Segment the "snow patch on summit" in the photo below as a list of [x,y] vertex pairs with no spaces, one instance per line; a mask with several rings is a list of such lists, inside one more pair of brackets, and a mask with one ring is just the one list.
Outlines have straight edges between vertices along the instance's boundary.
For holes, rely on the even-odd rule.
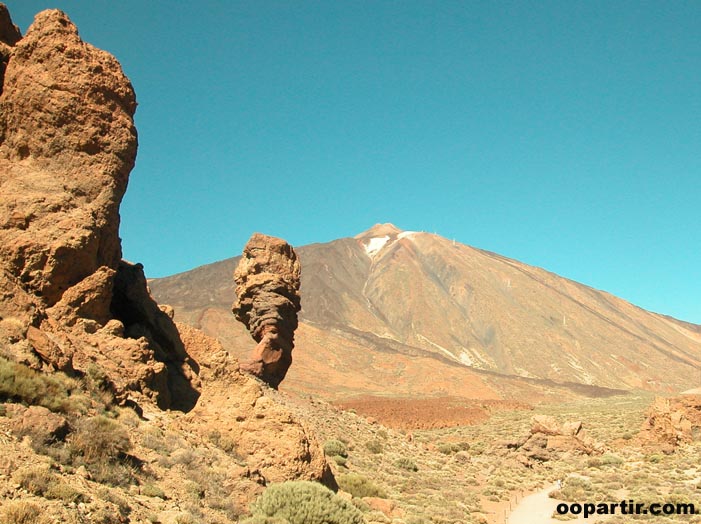
[[370,239],[365,246],[365,250],[368,256],[373,257],[381,250],[390,239],[389,235],[382,237],[375,237]]

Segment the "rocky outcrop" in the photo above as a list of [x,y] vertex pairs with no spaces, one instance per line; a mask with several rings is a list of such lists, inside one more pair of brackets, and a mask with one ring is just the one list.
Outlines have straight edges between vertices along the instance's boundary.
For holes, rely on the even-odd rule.
[[257,344],[250,360],[241,362],[241,369],[260,378],[276,389],[284,378],[292,362],[292,350],[294,346],[294,332],[298,324],[297,314],[300,309],[300,297],[299,293],[301,268],[294,249],[284,240],[255,232],[249,240],[244,249],[243,255],[234,273],[237,299],[233,306],[233,311],[237,319],[246,325]]
[[218,441],[246,460],[247,468],[244,475],[246,482],[256,481],[261,487],[269,483],[295,479],[320,481],[334,490],[338,487],[327,463],[320,445],[307,425],[272,395],[279,393],[263,387],[257,380],[237,369],[236,361],[228,354],[217,340],[186,324],[177,323],[186,349],[200,365],[200,377],[202,381],[202,395],[195,408],[181,419],[184,429],[196,429],[203,437],[210,437],[215,434]]
[[64,292],[102,267],[116,269],[121,257],[121,246],[118,234],[119,208],[136,155],[137,137],[132,118],[136,108],[134,91],[116,59],[81,40],[75,27],[65,14],[56,9],[39,13],[26,34],[11,48],[0,101],[0,182],[4,191],[0,211],[0,258],[6,268],[20,279],[24,287],[49,307],[59,301]]
[[1,91],[5,72],[11,49],[17,42],[22,37],[18,27],[13,24],[9,13],[5,5],[0,3],[0,94]]
[[[303,478],[335,485],[322,451],[312,434],[281,404],[268,396],[258,381],[238,371],[238,364],[217,342],[192,327],[175,325],[172,308],[157,305],[150,295],[142,265],[123,261],[119,236],[119,207],[136,154],[136,134],[132,118],[136,105],[133,90],[115,58],[81,41],[76,29],[65,14],[56,10],[41,12],[22,39],[0,3],[0,57],[6,69],[0,99],[0,355],[45,371],[60,370],[106,389],[118,403],[147,406],[149,398],[163,409],[179,409],[189,414],[171,419],[183,432],[196,433],[211,440],[216,432],[237,455],[239,471],[231,472],[232,492],[245,507],[269,482]],[[299,305],[299,265],[292,249],[276,239],[250,244],[251,262],[243,278],[242,313],[257,339],[266,341],[269,351],[283,350],[289,358]],[[64,419],[39,407],[22,408],[13,405],[6,412],[12,416],[11,429],[17,436],[30,433],[46,443],[63,438],[69,429]],[[278,384],[287,369],[263,351],[264,369]]]
[[136,155],[137,136],[133,121],[136,104],[133,88],[114,57],[82,41],[75,26],[62,11],[50,10],[39,13],[23,38],[11,21],[5,7],[0,4],[0,56],[3,74],[0,99],[0,354],[36,368],[47,367],[81,375],[96,367],[102,370],[116,399],[124,403],[146,394],[164,408],[191,409],[197,397],[196,365],[188,357],[171,318],[150,298],[141,267],[123,262],[119,232],[119,208]]
[[647,411],[647,416],[638,435],[638,442],[646,447],[656,447],[665,452],[672,452],[679,446],[701,438],[701,395],[684,395],[676,398],[657,398]]
[[604,446],[587,434],[581,421],[570,421],[560,424],[554,417],[547,415],[536,415],[531,418],[531,428],[528,436],[520,440],[504,442],[505,447],[514,451],[516,461],[528,467],[532,467],[534,463],[547,461],[557,458],[564,453],[573,453],[590,455],[604,453]]

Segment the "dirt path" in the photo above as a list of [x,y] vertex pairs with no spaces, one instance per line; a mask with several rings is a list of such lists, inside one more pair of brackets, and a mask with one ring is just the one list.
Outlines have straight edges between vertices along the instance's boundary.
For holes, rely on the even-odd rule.
[[[556,484],[550,484],[543,489],[537,492],[523,498],[506,518],[506,524],[562,524],[563,521],[552,518],[558,504],[563,501],[549,498],[548,494],[558,488]],[[585,523],[589,524],[593,524],[607,520],[611,516],[590,516],[587,520],[581,514],[575,519],[565,521],[569,524]]]
[[524,497],[507,517],[506,523],[511,524],[540,524],[561,523],[562,521],[550,518],[559,502],[548,497],[549,493],[557,488],[556,484],[550,484],[540,491]]

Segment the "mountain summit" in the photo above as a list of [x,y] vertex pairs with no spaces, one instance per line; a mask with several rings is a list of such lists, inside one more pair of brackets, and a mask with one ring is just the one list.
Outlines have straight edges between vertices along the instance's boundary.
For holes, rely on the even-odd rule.
[[[404,231],[391,224],[378,224],[354,237],[297,248],[302,264],[302,307],[295,365],[289,374],[287,386],[333,398],[359,394],[444,395],[491,398],[547,395],[557,390],[603,392],[597,388],[647,389],[657,391],[677,391],[697,386],[701,361],[701,335],[698,327],[644,310],[614,296],[517,261],[428,233]],[[226,311],[233,295],[231,276],[236,261],[232,259],[152,282],[152,291],[159,301],[172,304],[183,318],[217,337],[235,353],[239,335]],[[321,373],[325,378],[322,384],[316,379]]]
[[393,224],[389,223],[383,223],[385,224],[378,223],[373,226],[369,229],[355,236],[354,238],[362,240],[386,236],[396,236],[402,232],[402,230],[398,228]]

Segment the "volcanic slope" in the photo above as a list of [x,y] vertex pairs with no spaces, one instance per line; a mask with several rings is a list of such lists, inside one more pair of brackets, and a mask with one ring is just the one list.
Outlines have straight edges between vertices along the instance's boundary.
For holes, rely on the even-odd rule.
[[[570,395],[608,395],[616,389],[641,389],[672,392],[698,386],[701,366],[701,327],[642,309],[612,295],[499,255],[451,241],[434,234],[399,230],[391,224],[379,224],[355,237],[296,248],[302,263],[302,308],[292,368],[282,389],[319,394],[332,401],[363,394],[407,397],[448,396],[490,399],[516,398],[530,401]],[[233,273],[238,256],[149,283],[157,301],[173,305],[179,318],[218,338],[233,353],[240,357],[252,349],[253,341],[229,311],[234,298]]]

